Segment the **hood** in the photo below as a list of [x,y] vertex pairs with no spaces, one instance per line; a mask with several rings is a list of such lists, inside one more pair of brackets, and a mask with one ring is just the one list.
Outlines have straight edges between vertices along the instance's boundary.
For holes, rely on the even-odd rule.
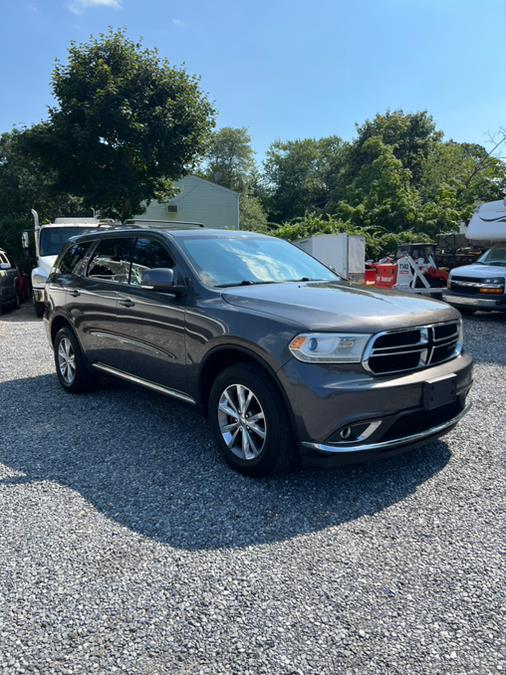
[[37,268],[32,271],[36,273],[48,277],[53,265],[57,258],[57,254],[52,256],[46,256],[38,258],[38,264]]
[[496,265],[472,264],[469,265],[458,267],[451,270],[450,276],[462,277],[465,276],[475,278],[485,278],[497,276],[502,278],[506,278],[506,266]]
[[365,332],[410,326],[459,318],[459,313],[448,305],[430,298],[409,294],[378,290],[369,290],[340,283],[326,282],[309,282],[305,283],[286,283],[239,287],[223,292],[223,299],[232,305],[258,313],[267,314],[298,327],[314,330],[337,330]]

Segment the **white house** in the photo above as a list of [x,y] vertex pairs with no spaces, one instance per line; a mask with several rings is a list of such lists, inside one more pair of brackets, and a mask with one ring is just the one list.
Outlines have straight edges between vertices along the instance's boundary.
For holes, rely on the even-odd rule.
[[168,221],[185,221],[202,223],[207,227],[215,228],[240,229],[239,204],[240,194],[217,184],[189,174],[174,183],[178,191],[175,197],[167,201],[160,202],[152,201],[142,215],[136,216],[139,218]]

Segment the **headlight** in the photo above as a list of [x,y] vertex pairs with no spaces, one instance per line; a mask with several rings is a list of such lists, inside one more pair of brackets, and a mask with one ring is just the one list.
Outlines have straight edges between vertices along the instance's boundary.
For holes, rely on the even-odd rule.
[[338,363],[357,363],[361,362],[365,347],[371,336],[367,334],[339,333],[307,333],[296,336],[289,344],[290,352],[299,360],[305,362]]
[[34,274],[32,277],[32,284],[38,286],[44,286],[48,278],[39,274]]
[[7,272],[4,270],[0,270],[0,278],[7,276]]

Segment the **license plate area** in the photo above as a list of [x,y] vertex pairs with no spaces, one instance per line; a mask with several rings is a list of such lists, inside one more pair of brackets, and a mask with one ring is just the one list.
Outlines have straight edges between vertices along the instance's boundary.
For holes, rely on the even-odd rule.
[[428,381],[424,383],[423,394],[423,408],[426,410],[432,410],[455,402],[457,398],[457,375],[454,374]]

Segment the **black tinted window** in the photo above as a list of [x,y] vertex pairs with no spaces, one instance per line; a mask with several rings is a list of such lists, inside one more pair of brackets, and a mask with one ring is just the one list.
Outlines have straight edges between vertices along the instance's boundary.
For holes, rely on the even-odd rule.
[[140,238],[136,240],[132,253],[132,265],[130,283],[134,285],[141,285],[141,281],[143,272],[149,269],[160,268],[174,268],[174,263],[172,257],[165,247],[159,242],[150,238]]
[[130,268],[130,249],[131,239],[126,239],[115,238],[100,240],[91,258],[88,268],[88,277],[121,283],[128,283]]
[[84,243],[77,243],[70,246],[63,255],[58,266],[58,271],[63,274],[72,274],[78,273],[78,266],[85,256],[90,246],[90,242],[86,242]]

